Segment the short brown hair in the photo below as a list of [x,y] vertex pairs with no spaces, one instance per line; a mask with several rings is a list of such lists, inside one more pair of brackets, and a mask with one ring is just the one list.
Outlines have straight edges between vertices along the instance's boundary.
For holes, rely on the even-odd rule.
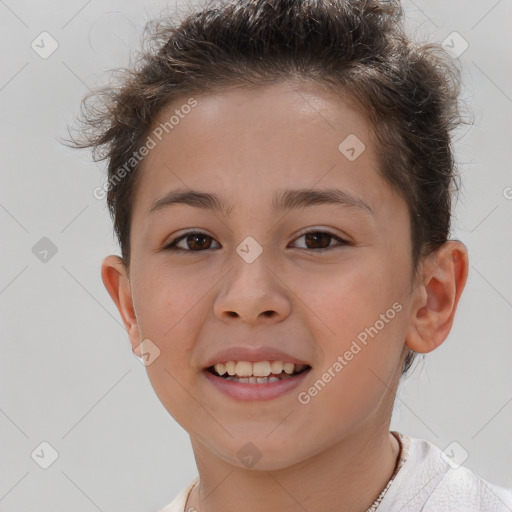
[[[73,146],[93,148],[96,160],[107,159],[109,178],[114,178],[117,170],[126,166],[134,152],[143,145],[153,120],[162,108],[176,98],[221,90],[227,87],[256,87],[291,78],[311,80],[342,93],[355,101],[371,122],[380,165],[379,172],[405,199],[410,212],[414,269],[421,257],[439,248],[449,238],[452,191],[458,187],[451,143],[451,132],[461,121],[458,108],[459,70],[439,44],[413,42],[406,35],[402,25],[403,11],[398,1],[356,0],[223,0],[188,13],[180,22],[165,17],[147,25],[146,30],[149,47],[130,70],[124,70],[117,82],[91,93],[82,102],[83,129],[79,138],[73,138]],[[139,166],[136,162],[122,180],[109,180],[107,201],[125,266],[129,268],[131,212]],[[404,362],[403,373],[411,366],[415,354],[410,352]]]

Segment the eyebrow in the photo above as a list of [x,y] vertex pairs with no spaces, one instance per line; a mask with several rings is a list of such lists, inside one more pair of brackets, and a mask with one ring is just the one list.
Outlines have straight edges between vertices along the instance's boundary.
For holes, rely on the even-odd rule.
[[[329,188],[327,189],[289,189],[276,193],[273,199],[272,206],[274,214],[281,211],[308,207],[318,205],[334,205],[357,208],[368,212],[373,216],[373,211],[367,203],[360,198],[338,189]],[[190,190],[179,189],[171,191],[162,197],[154,201],[147,213],[148,215],[168,207],[179,204],[183,204],[202,209],[221,213],[226,217],[230,215],[233,207],[223,197],[216,194]]]

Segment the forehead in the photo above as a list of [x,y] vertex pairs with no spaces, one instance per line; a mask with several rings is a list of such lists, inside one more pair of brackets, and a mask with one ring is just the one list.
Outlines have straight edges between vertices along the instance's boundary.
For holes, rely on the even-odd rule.
[[156,199],[169,190],[187,188],[219,193],[247,207],[252,203],[259,204],[274,197],[271,191],[292,186],[304,188],[340,186],[356,195],[370,195],[373,203],[382,203],[392,192],[378,174],[378,164],[368,122],[363,114],[331,91],[316,84],[304,82],[281,82],[276,84],[258,88],[235,88],[214,93],[176,99],[159,112],[148,135],[153,138],[155,145],[145,157],[139,170],[141,177],[136,194],[133,216],[144,218]]

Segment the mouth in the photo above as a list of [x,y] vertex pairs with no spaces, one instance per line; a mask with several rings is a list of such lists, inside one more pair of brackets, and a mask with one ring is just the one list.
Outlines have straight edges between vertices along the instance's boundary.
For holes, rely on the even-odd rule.
[[259,361],[255,362],[243,361],[230,361],[220,362],[206,368],[205,371],[219,378],[229,381],[243,384],[264,385],[295,378],[298,376],[311,370],[311,366],[306,364],[297,364],[276,360],[271,361]]

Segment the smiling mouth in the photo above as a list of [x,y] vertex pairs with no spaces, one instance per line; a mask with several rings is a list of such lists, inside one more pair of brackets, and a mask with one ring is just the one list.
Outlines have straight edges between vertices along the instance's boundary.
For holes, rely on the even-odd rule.
[[207,368],[205,370],[218,377],[235,382],[253,384],[265,384],[275,382],[292,378],[300,374],[311,370],[311,366],[304,364],[296,364],[279,361],[261,361],[257,362],[239,361],[228,361],[224,363],[218,363]]

